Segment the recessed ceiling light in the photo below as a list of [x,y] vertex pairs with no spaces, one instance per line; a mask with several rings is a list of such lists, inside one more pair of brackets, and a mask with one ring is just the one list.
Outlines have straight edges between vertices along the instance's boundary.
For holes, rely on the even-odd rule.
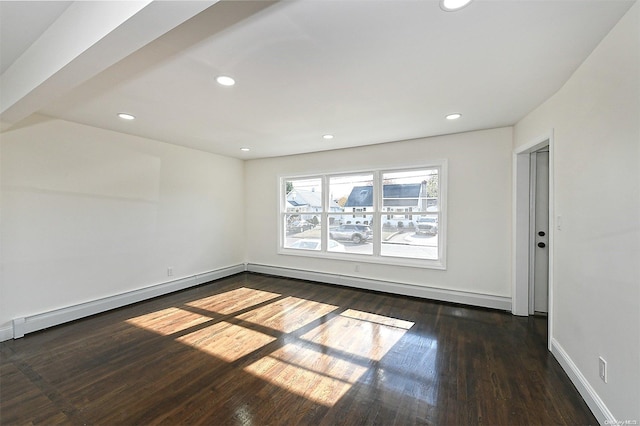
[[136,117],[132,115],[127,113],[117,113],[118,117],[125,120],[134,120],[135,118]]
[[250,150],[250,148],[244,147],[240,148],[240,150],[244,152],[249,152]]
[[231,77],[223,75],[216,77],[216,79],[217,83],[224,86],[232,86],[236,84],[235,80]]
[[461,118],[462,114],[458,113],[454,113],[447,115],[445,118],[448,120],[455,120]]
[[333,139],[334,137],[334,136],[330,134],[327,134],[323,135],[323,138],[327,140]]
[[472,0],[441,0],[440,3],[440,7],[445,11],[456,11],[461,9],[467,6]]

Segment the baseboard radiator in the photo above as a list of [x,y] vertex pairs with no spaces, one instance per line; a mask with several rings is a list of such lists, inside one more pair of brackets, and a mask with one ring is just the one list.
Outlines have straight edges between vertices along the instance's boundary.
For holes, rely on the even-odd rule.
[[415,297],[447,302],[457,303],[500,310],[511,311],[512,305],[511,298],[463,291],[444,289],[420,285],[413,285],[389,281],[320,272],[266,265],[247,263],[247,271],[269,275],[279,276],[323,283],[332,284]]
[[244,264],[219,269],[189,276],[128,292],[38,314],[12,319],[13,339],[20,338],[27,334],[72,321],[160,296],[182,290],[243,272],[247,269]]

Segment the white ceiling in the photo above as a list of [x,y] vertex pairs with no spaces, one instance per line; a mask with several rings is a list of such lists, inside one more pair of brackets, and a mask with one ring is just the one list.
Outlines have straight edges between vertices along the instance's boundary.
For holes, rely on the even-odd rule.
[[[35,1],[31,2],[11,1],[0,1],[0,49],[1,53],[0,62],[0,73],[4,73],[9,66],[32,44],[38,39],[42,34],[65,10],[73,2],[69,1]],[[39,13],[32,13],[35,9]]]
[[[477,0],[459,12],[443,12],[436,0],[303,0],[277,2],[256,1],[197,2],[200,6],[176,19],[176,12],[195,2],[140,2],[140,12],[130,12],[108,35],[86,45],[83,52],[71,54],[41,82],[34,78],[30,87],[8,100],[2,99],[3,128],[9,128],[33,112],[238,158],[258,158],[357,146],[512,125],[555,93],[631,6],[632,0]],[[38,56],[36,49],[27,49],[35,39],[48,48],[40,50],[44,60],[52,61],[74,40],[88,38],[72,25],[64,24],[70,38],[56,39],[44,30],[53,22],[85,16],[74,12],[75,2],[16,2],[10,7],[1,1],[3,91],[24,85],[30,62],[18,56]],[[220,74],[232,75],[238,83],[233,87],[220,87],[213,79]],[[117,112],[129,112],[138,118],[128,123],[116,117]],[[460,112],[464,116],[455,122],[444,119],[446,113]],[[17,22],[28,16],[32,25],[5,25],[6,21]],[[82,2],[84,11],[103,2]],[[336,136],[331,141],[321,138],[327,132]],[[240,152],[240,147],[251,147],[251,152]],[[161,17],[165,30],[158,31]]]

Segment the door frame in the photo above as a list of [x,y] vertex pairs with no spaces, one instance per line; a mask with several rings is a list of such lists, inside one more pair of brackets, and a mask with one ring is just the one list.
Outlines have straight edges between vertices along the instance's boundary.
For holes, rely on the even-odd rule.
[[531,189],[530,182],[532,172],[530,158],[532,153],[544,147],[549,146],[549,267],[548,318],[548,347],[551,351],[551,342],[553,334],[554,254],[555,221],[554,194],[554,143],[553,129],[547,134],[543,135],[520,147],[514,148],[513,159],[513,213],[512,230],[513,234],[512,249],[512,314],[520,316],[529,316],[529,308],[530,286],[534,284],[530,282],[531,254],[530,216],[531,200],[530,193]]
[[[537,213],[538,209],[537,203],[538,195],[538,188],[537,183],[539,154],[544,151],[547,155],[547,184],[549,179],[549,145],[544,145],[540,150],[536,150],[530,153],[530,217],[530,231],[529,236],[534,238],[530,240],[529,262],[530,260],[529,275],[529,307],[528,311],[529,315],[534,315],[536,302],[535,297],[537,289],[536,281],[537,277],[536,270],[536,261],[538,254],[536,243],[537,238],[536,234],[539,229],[538,225],[538,217]],[[549,234],[550,230],[548,221],[546,232],[547,232],[546,239],[547,245],[546,254],[549,258]],[[549,271],[547,258],[547,294],[548,292],[548,279]],[[550,199],[547,186],[547,208]],[[548,293],[547,295],[547,315],[548,313]],[[549,216],[546,220],[549,221]]]

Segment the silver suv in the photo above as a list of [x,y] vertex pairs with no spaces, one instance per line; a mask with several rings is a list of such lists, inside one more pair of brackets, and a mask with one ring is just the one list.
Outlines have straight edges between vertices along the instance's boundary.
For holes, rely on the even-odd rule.
[[372,238],[372,231],[370,226],[357,224],[358,225],[348,224],[346,225],[341,225],[335,228],[330,230],[330,238],[336,240],[347,240],[351,241],[356,244],[364,243]]

